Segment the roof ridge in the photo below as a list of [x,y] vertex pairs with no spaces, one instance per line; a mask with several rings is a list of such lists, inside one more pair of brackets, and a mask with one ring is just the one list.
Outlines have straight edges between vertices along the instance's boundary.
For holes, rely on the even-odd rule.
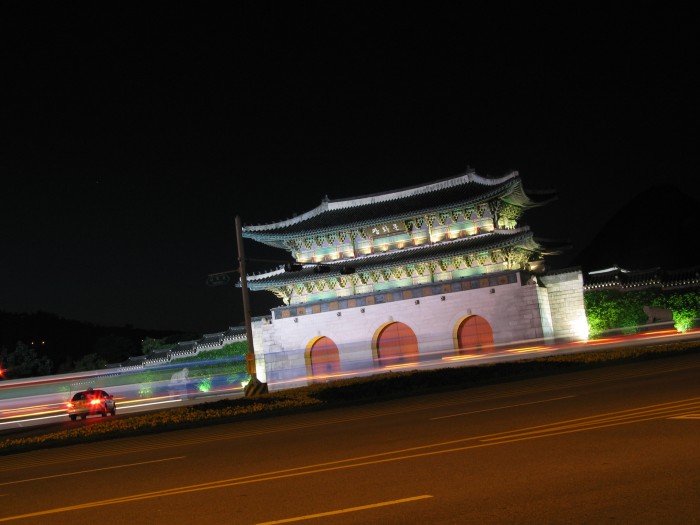
[[421,184],[406,188],[356,197],[352,197],[334,200],[324,196],[320,205],[304,213],[286,220],[251,226],[244,226],[242,231],[263,231],[273,228],[278,229],[294,225],[312,218],[326,212],[391,201],[416,195],[420,195],[467,184],[471,182],[486,186],[497,186],[520,176],[518,171],[513,171],[501,177],[487,177],[479,175],[472,169],[457,176]]

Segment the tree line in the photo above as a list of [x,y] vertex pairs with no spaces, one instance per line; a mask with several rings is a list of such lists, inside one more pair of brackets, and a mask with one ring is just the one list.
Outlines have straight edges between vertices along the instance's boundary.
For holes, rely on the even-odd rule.
[[12,379],[99,369],[111,364],[121,363],[133,356],[146,355],[158,347],[171,345],[181,341],[198,340],[202,335],[184,332],[140,329],[128,325],[121,327],[106,327],[83,322],[64,319],[54,314],[44,312],[28,313],[10,313],[0,311],[0,378]]

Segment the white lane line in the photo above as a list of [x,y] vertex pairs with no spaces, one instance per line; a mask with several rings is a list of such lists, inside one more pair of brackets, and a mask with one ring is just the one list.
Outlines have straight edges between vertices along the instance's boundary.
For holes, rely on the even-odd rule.
[[0,483],[0,486],[17,484],[54,478],[86,474],[102,471],[139,466],[143,465],[181,459],[183,459],[187,456],[177,456],[179,457],[174,457],[156,460],[120,465],[95,469],[74,472],[26,479],[22,480]]
[[538,404],[565,399],[576,397],[577,396],[572,395],[570,396],[566,396],[525,403],[501,406],[499,407],[454,414],[430,418],[428,419],[432,420],[436,420],[462,416],[478,413],[494,411],[523,406]]

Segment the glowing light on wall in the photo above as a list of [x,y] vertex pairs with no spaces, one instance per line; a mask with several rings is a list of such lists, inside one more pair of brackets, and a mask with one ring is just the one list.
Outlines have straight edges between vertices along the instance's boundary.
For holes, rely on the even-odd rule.
[[588,322],[586,318],[585,314],[583,314],[573,322],[573,326],[572,326],[574,333],[578,339],[584,341],[588,340],[589,336],[589,329]]

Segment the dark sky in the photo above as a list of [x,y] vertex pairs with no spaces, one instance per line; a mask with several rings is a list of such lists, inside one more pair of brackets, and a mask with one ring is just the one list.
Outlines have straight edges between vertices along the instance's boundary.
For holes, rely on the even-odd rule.
[[[3,12],[3,135],[0,246],[0,311],[45,312],[94,324],[213,333],[243,323],[239,288],[205,286],[207,274],[236,268],[235,216],[248,225],[278,221],[317,206],[325,194],[332,199],[370,194],[454,176],[472,167],[481,175],[501,176],[514,169],[521,173],[526,189],[558,189],[560,200],[532,213],[528,221],[538,237],[570,240],[577,251],[589,244],[609,217],[636,194],[661,181],[676,183],[695,198],[700,194],[698,167],[698,32],[690,9],[658,2],[610,3],[487,3],[492,7],[470,7],[470,3],[420,3],[330,2],[232,2],[226,7],[173,8],[167,3],[155,8],[64,2],[57,8]],[[253,315],[265,315],[278,301],[270,293],[252,293]],[[248,258],[287,256],[245,241]],[[248,264],[251,272],[270,269],[270,264]]]

